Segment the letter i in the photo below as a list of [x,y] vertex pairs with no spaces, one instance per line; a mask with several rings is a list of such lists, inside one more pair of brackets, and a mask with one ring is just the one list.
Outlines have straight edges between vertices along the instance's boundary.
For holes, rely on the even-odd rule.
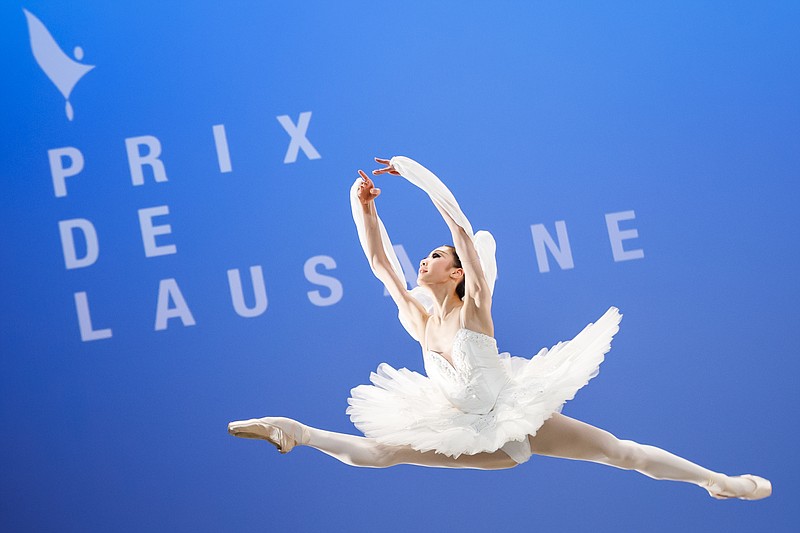
[[219,168],[221,173],[228,173],[232,171],[231,163],[227,139],[224,124],[219,124],[212,127],[217,155]]

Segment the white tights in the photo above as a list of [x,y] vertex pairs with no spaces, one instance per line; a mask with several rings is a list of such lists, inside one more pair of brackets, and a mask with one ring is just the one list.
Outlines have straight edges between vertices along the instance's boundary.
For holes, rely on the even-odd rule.
[[[620,440],[608,432],[560,414],[555,414],[539,430],[535,436],[529,437],[532,451],[540,455],[595,462],[627,470],[634,470],[652,478],[687,482],[705,487],[712,483],[725,490],[742,494],[753,488],[753,482],[739,477],[731,477],[707,469],[661,449],[627,440]],[[302,444],[315,448],[351,466],[381,468],[401,464],[408,464],[432,467],[481,469],[488,470],[511,468],[518,464],[502,451],[461,456],[456,459],[433,452],[419,452],[408,446],[390,446],[379,444],[373,439],[326,431],[305,426],[307,437]]]

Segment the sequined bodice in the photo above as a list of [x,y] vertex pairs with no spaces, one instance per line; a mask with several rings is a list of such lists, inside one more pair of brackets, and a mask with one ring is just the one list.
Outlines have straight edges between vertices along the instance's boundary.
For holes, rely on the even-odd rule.
[[484,414],[491,411],[499,393],[508,381],[508,376],[500,360],[495,338],[462,327],[456,334],[451,351],[452,364],[441,355],[430,350],[424,353],[424,363],[426,372],[431,380],[435,382],[453,405],[463,412]]

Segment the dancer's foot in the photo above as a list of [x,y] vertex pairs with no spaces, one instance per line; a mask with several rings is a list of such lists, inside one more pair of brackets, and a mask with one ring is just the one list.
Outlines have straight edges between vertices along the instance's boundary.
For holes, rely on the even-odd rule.
[[742,482],[748,486],[741,491],[735,491],[729,488],[727,489],[710,480],[705,487],[711,496],[717,499],[725,499],[736,498],[744,500],[758,500],[766,498],[770,496],[772,492],[771,482],[764,478],[753,475],[747,474],[730,478],[733,481]]
[[288,453],[297,445],[307,444],[309,439],[308,429],[298,422],[291,419],[279,417],[267,417],[263,418],[231,422],[228,426],[228,432],[237,437],[266,440],[275,446],[282,453]]

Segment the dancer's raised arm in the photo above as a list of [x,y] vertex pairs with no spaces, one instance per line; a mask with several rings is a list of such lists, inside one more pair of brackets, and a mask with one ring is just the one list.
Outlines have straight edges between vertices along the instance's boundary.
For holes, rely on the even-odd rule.
[[363,171],[359,170],[359,174],[363,180],[358,189],[358,199],[361,204],[365,231],[365,251],[373,271],[380,281],[384,284],[399,310],[401,320],[411,335],[418,341],[422,338],[428,315],[423,306],[406,291],[406,282],[397,275],[384,249],[375,203],[375,199],[379,196],[381,190],[374,187],[374,183]]
[[476,248],[472,239],[461,226],[456,223],[455,221],[439,202],[432,200],[435,206],[442,216],[450,230],[456,252],[460,258],[465,275],[465,292],[464,301],[471,299],[476,306],[483,311],[490,311],[492,295],[485,277]]
[[[457,255],[460,259],[465,276],[465,303],[472,304],[479,310],[479,314],[490,320],[490,312],[492,297],[492,291],[481,263],[481,259],[473,240],[472,229],[449,191],[442,185],[449,198],[444,196],[440,199],[432,195],[431,200],[444,219],[450,230]],[[400,171],[393,165],[391,160],[375,158],[378,163],[385,166],[372,172],[376,175],[387,174],[399,175]],[[406,158],[394,158],[406,161],[418,167],[414,170],[414,174],[427,173],[426,179],[440,182],[437,177],[415,162]],[[460,224],[451,215],[451,211],[459,212],[465,220]],[[442,202],[447,202],[451,204],[449,210]]]

